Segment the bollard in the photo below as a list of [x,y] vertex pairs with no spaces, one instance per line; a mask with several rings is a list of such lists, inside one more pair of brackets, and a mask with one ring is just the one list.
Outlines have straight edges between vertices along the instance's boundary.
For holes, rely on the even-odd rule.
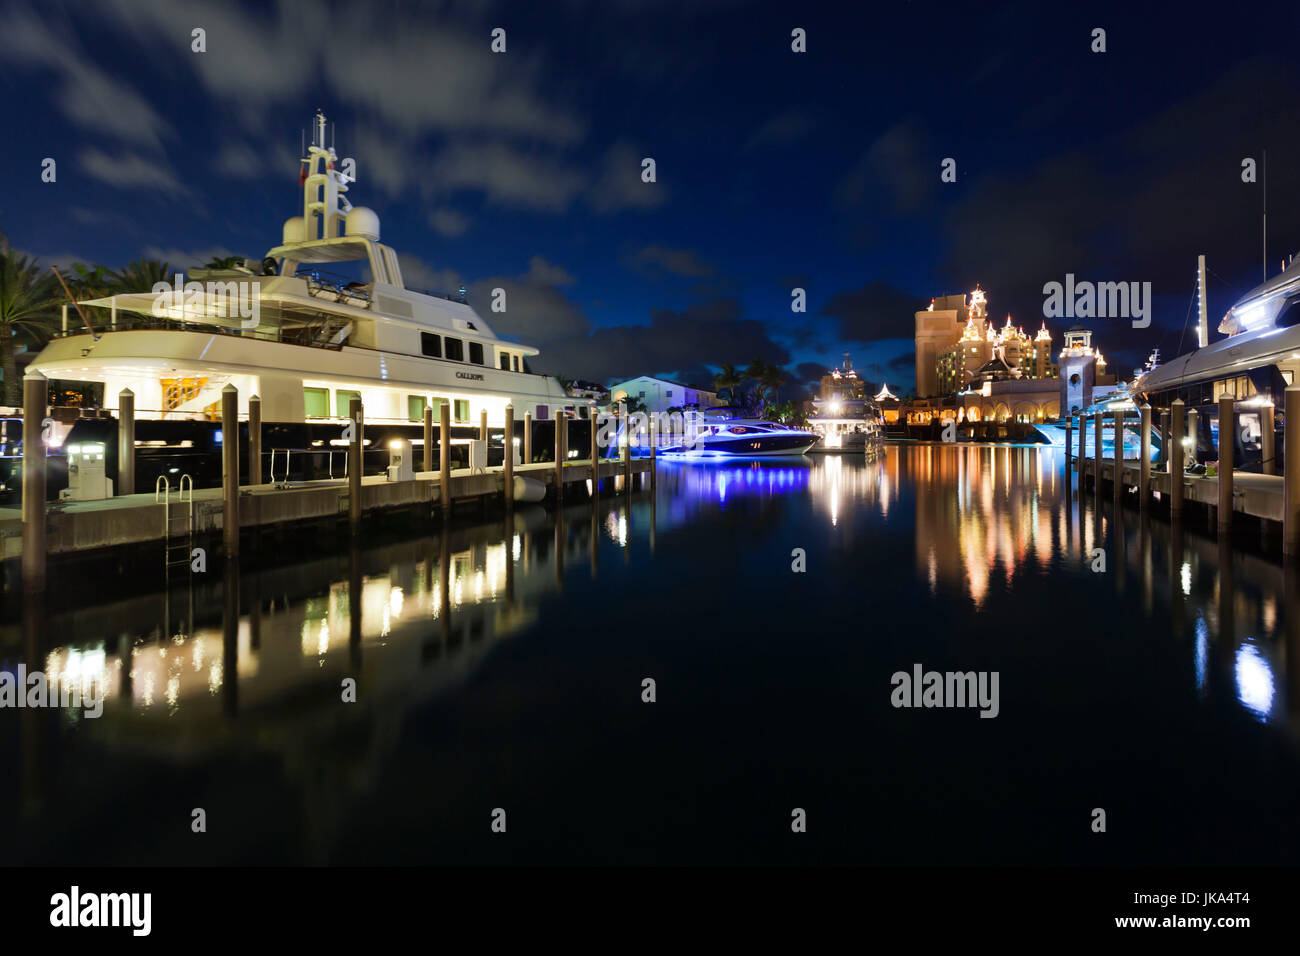
[[47,558],[46,525],[46,441],[44,429],[48,397],[48,381],[38,370],[28,370],[23,381],[24,405],[23,432],[22,491],[23,544],[22,559],[22,575],[24,587],[31,590],[43,589],[46,582]]
[[117,487],[117,495],[129,495],[135,493],[135,434],[134,393],[128,388],[124,388],[119,394],[118,462]]
[[1169,451],[1170,501],[1171,517],[1181,517],[1184,494],[1183,478],[1185,469],[1184,461],[1185,441],[1184,402],[1180,399],[1175,399],[1171,406],[1171,423],[1169,437]]
[[525,419],[525,427],[523,439],[523,444],[522,463],[526,465],[532,463],[532,446],[533,416],[531,412],[526,412]]
[[259,396],[254,395],[249,398],[249,485],[262,485],[262,431],[261,400]]
[[589,419],[591,432],[590,437],[590,455],[592,471],[592,488],[591,495],[593,499],[599,498],[600,470],[599,439],[598,417],[593,406]]
[[554,466],[555,496],[557,504],[563,500],[563,468],[565,455],[564,415],[561,410],[556,410],[554,414],[555,432],[555,462]]
[[423,415],[423,471],[430,472],[434,471],[433,462],[433,412],[432,407],[426,405]]
[[1260,408],[1261,436],[1262,473],[1266,475],[1278,475],[1275,458],[1276,454],[1276,444],[1274,407],[1271,401]]
[[1284,394],[1284,452],[1283,475],[1284,480],[1283,549],[1286,555],[1300,555],[1300,385],[1287,387]]
[[[513,406],[508,403],[505,408],[505,428],[503,445],[504,451],[503,465],[504,483],[504,499],[507,510],[513,509],[514,503],[514,490],[513,433],[514,429]],[[507,548],[511,547],[510,539],[507,537]]]
[[1152,418],[1150,405],[1145,403],[1140,408],[1140,421],[1139,504],[1140,508],[1146,508],[1148,503],[1150,483],[1150,455],[1152,436]]
[[1094,491],[1100,492],[1102,472],[1103,452],[1103,413],[1099,411],[1094,414],[1093,426],[1094,432],[1094,459],[1093,463]]
[[354,395],[349,399],[349,418],[352,423],[352,440],[348,445],[349,521],[350,531],[355,534],[360,530],[361,510],[361,493],[364,453],[361,423],[363,419],[362,402],[360,396]]
[[1219,458],[1218,491],[1218,527],[1220,536],[1225,537],[1230,534],[1233,518],[1233,490],[1236,416],[1235,415],[1235,399],[1230,396],[1221,396],[1219,402],[1218,454]]
[[439,411],[440,419],[439,427],[440,469],[440,506],[443,519],[447,518],[450,506],[450,470],[450,402],[445,400],[441,402]]
[[481,410],[480,423],[480,429],[479,440],[486,442],[488,439],[488,417],[486,408]]
[[232,559],[237,558],[239,553],[239,473],[238,392],[233,384],[227,384],[222,391],[222,453],[223,475],[223,537],[226,557]]

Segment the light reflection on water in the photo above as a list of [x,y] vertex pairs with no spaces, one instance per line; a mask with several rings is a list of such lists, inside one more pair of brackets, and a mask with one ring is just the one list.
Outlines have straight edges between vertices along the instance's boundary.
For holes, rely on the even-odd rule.
[[[1229,698],[1252,721],[1293,723],[1292,707],[1300,614],[1279,567],[1266,558],[1227,551],[1211,538],[1170,528],[1161,515],[1143,522],[1135,509],[1116,514],[1110,496],[1077,495],[1055,449],[964,445],[896,446],[874,461],[848,455],[722,463],[660,462],[656,498],[641,492],[567,504],[560,522],[539,507],[521,508],[512,520],[305,559],[101,606],[53,610],[42,626],[37,656],[18,654],[26,636],[20,623],[3,629],[5,669],[21,658],[38,662],[52,679],[108,690],[102,719],[65,719],[65,729],[110,750],[127,745],[193,757],[231,745],[256,749],[306,723],[336,721],[342,679],[357,679],[357,714],[382,712],[389,723],[471,678],[502,643],[536,633],[542,605],[564,599],[566,577],[608,582],[601,562],[621,551],[624,563],[635,553],[652,589],[664,591],[681,581],[682,573],[655,553],[676,536],[725,570],[733,538],[743,532],[777,555],[773,565],[788,575],[788,528],[806,533],[807,542],[842,541],[845,562],[869,552],[889,557],[855,593],[823,592],[835,578],[807,577],[818,601],[877,600],[895,627],[925,629],[925,609],[889,609],[891,597],[916,582],[932,601],[953,600],[1004,628],[1050,644],[1056,614],[1096,617],[1099,645],[1119,632],[1133,642],[1176,642],[1187,668],[1184,691],[1207,702]],[[754,591],[788,587],[784,577],[732,582]],[[574,617],[596,627],[607,605],[574,608]],[[380,746],[364,776],[374,777],[385,750]],[[1103,574],[1091,570],[1099,548],[1108,562]]]

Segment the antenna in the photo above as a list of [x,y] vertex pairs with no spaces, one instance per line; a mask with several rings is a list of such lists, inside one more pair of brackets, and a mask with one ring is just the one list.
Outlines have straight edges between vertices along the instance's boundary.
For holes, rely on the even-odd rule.
[[1267,153],[1264,149],[1261,154],[1263,158],[1262,167],[1263,223],[1263,234],[1262,238],[1263,242],[1263,267],[1264,279],[1267,280],[1267,192],[1266,188],[1267,176],[1267,165],[1266,167]]

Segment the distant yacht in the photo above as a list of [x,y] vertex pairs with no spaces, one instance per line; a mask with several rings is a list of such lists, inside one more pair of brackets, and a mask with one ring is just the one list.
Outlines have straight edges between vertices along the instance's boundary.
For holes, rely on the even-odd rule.
[[[817,437],[817,443],[810,449],[810,453],[864,452],[877,446],[884,440],[884,428],[881,412],[876,400],[866,395],[866,383],[856,375],[849,353],[845,353],[841,367],[829,370],[821,381],[819,397],[812,400],[814,411],[808,418],[809,427]],[[877,397],[886,396],[892,397],[885,386]]]
[[[326,117],[317,112],[312,142],[301,162],[302,212],[284,222],[282,241],[259,260],[247,260],[232,269],[194,271],[184,276],[185,294],[141,290],[82,302],[104,316],[93,332],[73,318],[30,367],[64,383],[92,383],[103,388],[97,404],[115,410],[121,390],[132,390],[138,419],[215,420],[225,385],[237,386],[241,417],[247,413],[249,397],[259,395],[264,422],[300,426],[344,424],[352,396],[361,397],[366,423],[414,427],[426,410],[447,402],[453,426],[477,426],[485,410],[490,425],[501,428],[507,403],[519,422],[526,412],[545,420],[561,409],[588,418],[591,402],[570,397],[555,377],[530,373],[527,362],[539,349],[501,339],[468,303],[464,293],[440,294],[407,288],[396,251],[379,241],[379,216],[347,201],[348,184],[333,146],[326,146]],[[230,304],[243,297],[258,304],[255,324]]]

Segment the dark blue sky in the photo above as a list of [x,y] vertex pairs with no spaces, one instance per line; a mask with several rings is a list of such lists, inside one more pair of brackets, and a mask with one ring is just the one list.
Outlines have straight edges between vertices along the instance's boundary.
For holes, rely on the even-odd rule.
[[[1155,346],[1176,353],[1187,313],[1197,252],[1209,256],[1211,326],[1261,275],[1261,185],[1241,183],[1241,158],[1268,155],[1269,268],[1300,245],[1295,12],[1290,7],[1130,9],[1104,6],[924,4],[756,4],[723,1],[256,3],[141,0],[33,4],[0,0],[0,86],[10,117],[1,161],[0,228],[13,246],[50,262],[93,261],[116,267],[142,255],[182,265],[220,253],[262,257],[298,206],[299,135],[318,106],[337,122],[337,150],[358,163],[351,199],[380,213],[384,240],[405,254],[408,285],[452,288],[465,282],[482,312],[491,287],[507,287],[509,312],[491,318],[499,332],[543,347],[540,369],[597,380],[646,373],[701,380],[720,362],[778,361],[802,381],[850,350],[867,377],[903,392],[912,386],[912,313],[935,295],[985,287],[993,316],[1036,329],[1042,319],[1042,284],[1065,277],[1153,282],[1157,324],[1142,333],[1114,320],[1097,320],[1098,341],[1115,368],[1127,371]],[[808,314],[790,313],[790,288],[808,289]],[[639,181],[643,156],[657,160],[658,183]],[[807,30],[808,53],[790,52],[792,28]],[[491,54],[489,33],[507,29],[507,53]],[[1107,53],[1090,52],[1092,28],[1107,29]],[[939,182],[944,157],[957,160],[957,183]],[[57,183],[40,182],[43,158],[57,160]],[[207,52],[191,52],[193,28],[207,30]]]

